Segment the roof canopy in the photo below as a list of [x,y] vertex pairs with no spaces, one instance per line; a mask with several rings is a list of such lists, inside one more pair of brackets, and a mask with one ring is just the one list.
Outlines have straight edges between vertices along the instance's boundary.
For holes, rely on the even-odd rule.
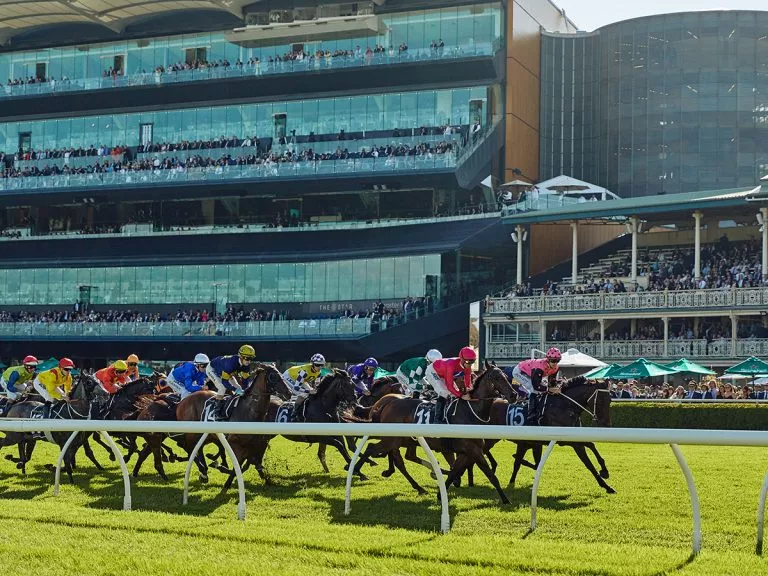
[[120,33],[131,22],[170,12],[186,10],[217,10],[229,13],[243,19],[242,8],[253,0],[0,0],[0,40],[4,43],[17,34],[39,27],[75,23],[91,23],[100,25]]

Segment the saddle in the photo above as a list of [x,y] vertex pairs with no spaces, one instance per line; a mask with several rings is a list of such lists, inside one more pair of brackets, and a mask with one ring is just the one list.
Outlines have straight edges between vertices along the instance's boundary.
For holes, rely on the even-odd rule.
[[[220,401],[213,397],[206,400],[201,417],[201,421],[229,421],[233,411],[239,402],[240,396],[230,396]],[[218,406],[219,401],[224,403],[223,409],[219,409]]]
[[[432,401],[422,401],[417,407],[414,413],[414,424],[429,424],[437,422],[438,420],[436,412],[437,408],[436,402]],[[444,404],[444,421],[449,422],[448,417],[451,413],[451,409],[455,407],[457,400],[452,400]]]

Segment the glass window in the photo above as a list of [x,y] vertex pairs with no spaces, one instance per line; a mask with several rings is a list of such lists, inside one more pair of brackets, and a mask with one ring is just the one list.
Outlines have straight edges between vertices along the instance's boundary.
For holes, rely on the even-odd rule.
[[278,280],[278,264],[264,264],[262,267],[262,291],[261,302],[277,302]]
[[245,302],[257,303],[263,301],[261,294],[261,272],[262,266],[258,264],[250,264],[245,266]]

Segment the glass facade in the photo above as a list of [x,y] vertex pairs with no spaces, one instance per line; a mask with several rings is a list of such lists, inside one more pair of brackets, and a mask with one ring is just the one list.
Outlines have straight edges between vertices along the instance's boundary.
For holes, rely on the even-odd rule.
[[592,34],[569,35],[545,34],[542,47],[541,179],[567,174],[602,186],[624,197],[720,189],[756,185],[768,167],[768,12],[720,11],[675,14],[635,19],[602,28]]
[[95,304],[189,304],[213,302],[231,304],[247,303],[320,302],[407,298],[438,294],[441,271],[441,255],[416,256],[303,263],[166,266],[138,266],[91,268],[0,269],[0,306],[33,305],[70,306],[79,300],[81,287],[90,287],[90,302]]
[[297,135],[349,133],[402,129],[407,136],[420,126],[466,125],[470,123],[470,115],[477,107],[477,101],[487,102],[487,87],[474,87],[449,90],[436,90],[252,104],[133,113],[110,114],[95,116],[0,123],[0,149],[9,154],[16,153],[21,145],[26,149],[42,150],[98,146],[138,146],[142,136],[158,143],[217,139],[221,137],[275,137],[295,130]]
[[[120,70],[127,80],[124,84],[129,85],[132,77],[141,83],[141,75],[150,74],[157,69],[194,60],[244,62],[257,58],[263,63],[301,49],[306,53],[315,53],[320,50],[331,52],[370,48],[380,45],[393,48],[396,54],[401,43],[407,44],[410,51],[430,50],[431,43],[442,39],[445,49],[435,56],[451,58],[458,52],[476,53],[479,47],[485,50],[497,45],[503,30],[503,12],[498,2],[473,6],[410,12],[380,16],[381,34],[347,39],[315,41],[310,39],[278,45],[247,48],[228,41],[225,32],[186,35],[108,43],[86,46],[75,46],[0,54],[0,80],[4,84],[13,80],[38,77],[53,78],[57,81],[52,87],[49,83],[22,85],[6,89],[6,95],[34,94],[55,90],[111,88],[115,85],[111,79],[102,82],[106,70]],[[292,67],[268,69],[264,66],[260,72],[269,73],[292,72]],[[221,77],[214,74],[199,74],[184,80],[192,80]]]

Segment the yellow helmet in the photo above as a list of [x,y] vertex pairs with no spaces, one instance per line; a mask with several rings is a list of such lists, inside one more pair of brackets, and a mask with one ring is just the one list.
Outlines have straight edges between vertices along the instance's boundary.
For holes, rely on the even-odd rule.
[[132,354],[128,356],[126,360],[127,363],[139,363],[139,359],[137,355],[136,354]]
[[254,347],[250,345],[244,345],[239,348],[238,355],[247,358],[255,358],[256,355]]
[[121,360],[117,360],[113,365],[114,369],[117,371],[127,371],[128,367],[125,361]]

